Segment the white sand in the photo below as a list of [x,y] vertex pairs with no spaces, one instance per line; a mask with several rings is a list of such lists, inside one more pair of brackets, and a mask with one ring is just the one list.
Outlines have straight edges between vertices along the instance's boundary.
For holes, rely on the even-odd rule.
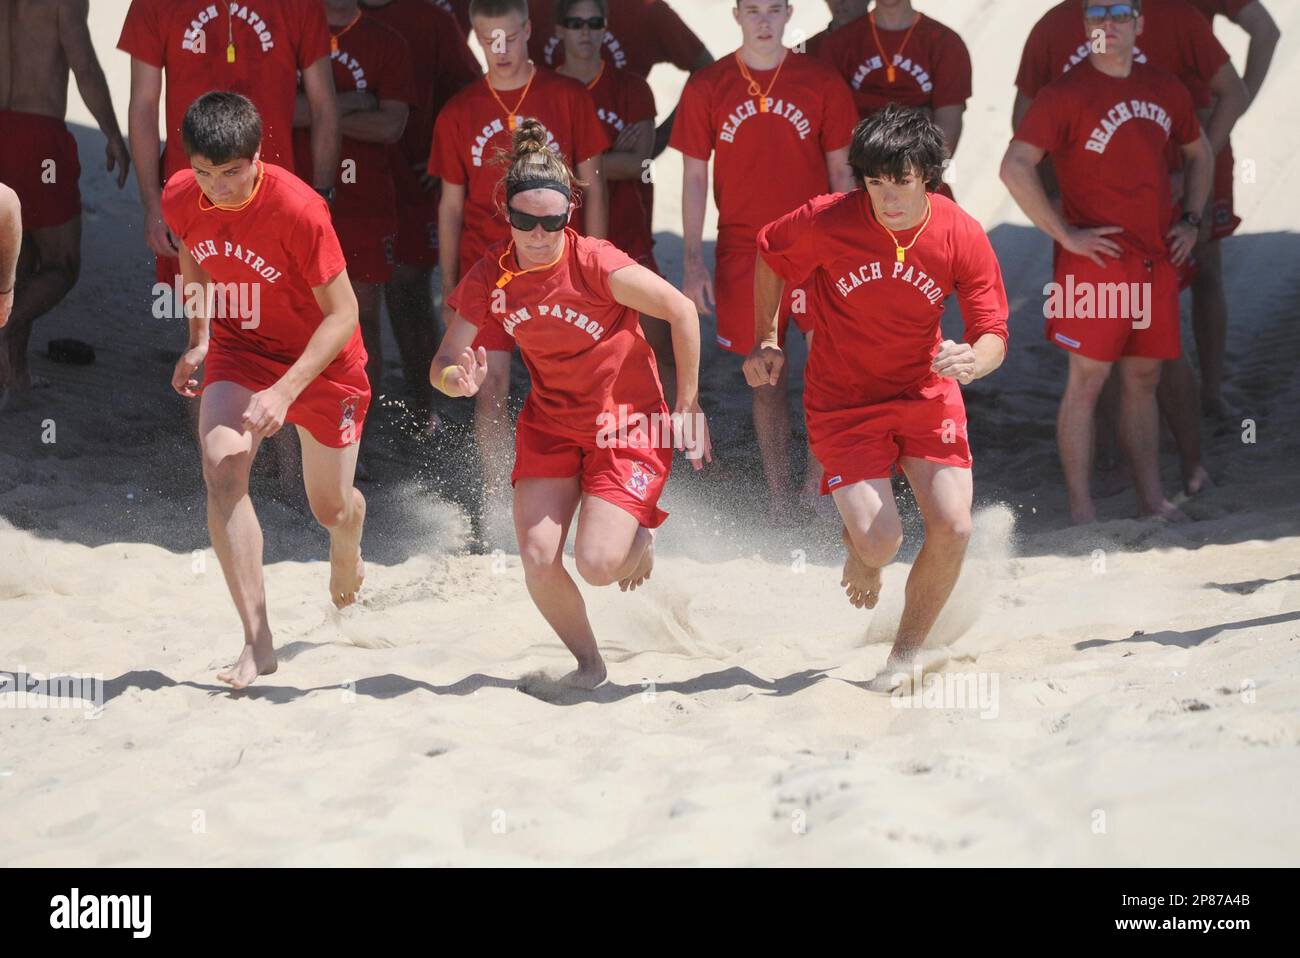
[[[460,513],[410,484],[373,496],[366,604],[341,616],[326,604],[325,538],[284,505],[258,499],[268,538],[267,584],[282,668],[247,695],[230,697],[212,677],[238,650],[238,624],[206,537],[198,462],[166,383],[181,334],[148,312],[151,264],[143,249],[133,183],[119,195],[97,168],[103,140],[81,130],[87,235],[81,283],[34,337],[76,335],[96,343],[99,361],[85,370],[35,361],[55,385],[0,428],[0,671],[101,673],[106,679],[103,713],[0,707],[0,865],[565,863],[944,864],[1295,864],[1300,803],[1300,522],[1294,330],[1296,307],[1296,125],[1277,123],[1299,78],[1300,6],[1270,3],[1287,34],[1265,91],[1236,136],[1238,156],[1257,161],[1258,183],[1237,186],[1244,232],[1227,243],[1232,394],[1258,426],[1257,443],[1221,434],[1208,446],[1219,487],[1187,507],[1199,521],[1175,529],[1133,521],[1131,491],[1102,502],[1104,522],[1085,532],[1065,530],[1051,428],[1062,362],[1041,340],[1036,311],[1048,253],[997,182],[1020,46],[1042,2],[926,1],[921,8],[961,31],[973,53],[977,80],[958,161],[957,196],[992,231],[1017,306],[1012,359],[995,378],[971,390],[979,512],[971,562],[934,639],[952,655],[939,679],[988,694],[962,708],[906,708],[861,686],[883,663],[908,564],[891,566],[877,612],[854,611],[839,593],[831,529],[774,534],[745,512],[750,485],[675,479],[655,579],[635,596],[585,589],[613,681],[590,698],[556,695],[547,680],[572,666],[527,598],[516,556],[460,556]],[[126,0],[96,0],[94,34],[124,120],[128,61],[113,49]],[[733,364],[711,354],[705,375],[720,430],[746,415]],[[678,6],[718,56],[736,35],[727,0]],[[676,233],[680,166],[670,152],[659,162],[657,229]],[[682,77],[662,66],[653,78],[662,106],[673,102]],[[813,33],[825,23],[821,5],[803,0],[795,22]],[[1245,38],[1220,26],[1240,66]],[[735,452],[732,475],[754,465]],[[90,122],[74,94],[73,121]],[[909,514],[909,558],[919,534]],[[50,419],[58,441],[40,441]]]

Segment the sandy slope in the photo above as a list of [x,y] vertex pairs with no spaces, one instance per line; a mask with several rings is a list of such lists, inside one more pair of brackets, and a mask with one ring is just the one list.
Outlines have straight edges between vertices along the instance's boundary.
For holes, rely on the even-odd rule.
[[[325,540],[274,493],[271,471],[259,478],[259,511],[268,529],[268,584],[282,670],[242,698],[222,693],[211,676],[237,649],[237,625],[207,541],[197,461],[166,383],[180,331],[148,314],[150,276],[133,193],[117,194],[93,166],[103,141],[82,129],[87,244],[81,284],[35,336],[77,335],[96,343],[100,361],[86,370],[36,363],[56,383],[0,426],[0,671],[102,673],[104,712],[0,708],[0,864],[483,863],[1294,864],[1300,737],[1300,510],[1295,493],[1296,346],[1295,125],[1276,123],[1299,76],[1300,9],[1272,3],[1288,33],[1267,90],[1239,130],[1238,155],[1257,161],[1258,183],[1238,185],[1246,232],[1227,243],[1234,397],[1258,426],[1255,444],[1230,431],[1210,442],[1218,488],[1187,507],[1200,521],[1177,529],[1130,521],[1131,492],[1104,501],[1105,522],[1083,533],[1064,530],[1051,427],[1062,364],[1038,332],[1048,250],[1016,212],[994,174],[1006,138],[1015,59],[1039,3],[933,0],[921,7],[963,32],[975,58],[976,89],[958,162],[957,195],[992,232],[1017,309],[1012,361],[970,394],[980,507],[972,560],[935,638],[952,649],[946,690],[982,692],[971,700],[889,700],[861,688],[883,661],[908,563],[890,568],[880,609],[857,613],[839,595],[832,528],[770,531],[751,513],[744,396],[733,363],[711,353],[704,373],[729,479],[674,478],[659,567],[649,588],[632,596],[586,590],[613,681],[590,699],[561,695],[547,679],[570,665],[527,599],[515,556],[464,556],[456,480],[467,470],[457,446],[423,444],[403,434],[394,406],[383,411],[365,607],[338,616],[326,602]],[[96,0],[96,40],[124,114],[127,65],[112,49],[124,2]],[[717,54],[734,34],[725,0],[679,5]],[[680,165],[661,159],[657,229],[675,233]],[[681,77],[668,70],[653,77],[662,104],[672,102]],[[820,29],[821,9],[804,0],[796,25]],[[1240,63],[1243,43],[1221,27]],[[918,529],[905,502],[912,550]]]

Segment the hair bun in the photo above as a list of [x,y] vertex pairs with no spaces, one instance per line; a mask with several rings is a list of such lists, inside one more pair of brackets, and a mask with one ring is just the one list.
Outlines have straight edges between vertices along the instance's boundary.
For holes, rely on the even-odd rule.
[[544,125],[536,119],[526,119],[518,126],[513,135],[512,147],[515,158],[521,158],[528,155],[548,151],[548,134]]

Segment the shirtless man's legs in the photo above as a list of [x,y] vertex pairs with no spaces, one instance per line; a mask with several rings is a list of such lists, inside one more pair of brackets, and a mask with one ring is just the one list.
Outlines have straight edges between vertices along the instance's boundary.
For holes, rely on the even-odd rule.
[[[259,676],[273,673],[277,667],[267,615],[262,562],[263,537],[248,490],[249,471],[261,442],[242,428],[242,417],[254,392],[237,384],[223,381],[210,384],[203,391],[200,413],[200,440],[211,538],[244,630],[244,649],[233,667],[218,674],[218,678],[236,688],[245,688]],[[358,448],[356,444],[340,449],[326,448],[301,429],[304,480],[314,516],[331,534],[331,598],[340,608],[354,602],[364,574],[359,546],[366,505],[351,481]]]
[[27,351],[34,321],[58,304],[74,286],[79,274],[80,262],[81,218],[79,215],[58,226],[26,231],[18,271],[18,281],[10,322],[0,334],[0,387],[21,391],[31,387],[31,380],[27,365]]

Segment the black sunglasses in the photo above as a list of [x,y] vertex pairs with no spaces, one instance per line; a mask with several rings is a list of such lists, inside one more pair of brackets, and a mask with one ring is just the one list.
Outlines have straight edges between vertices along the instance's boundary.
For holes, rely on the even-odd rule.
[[570,30],[581,30],[584,26],[594,31],[604,29],[606,25],[606,19],[602,16],[597,16],[584,19],[570,16],[562,19],[560,23],[563,28]]
[[552,233],[560,232],[567,226],[569,219],[569,213],[546,216],[537,216],[519,211],[511,207],[507,207],[508,217],[513,228],[525,232],[531,232],[540,224],[545,232]]
[[1100,23],[1108,18],[1115,23],[1126,23],[1135,19],[1140,15],[1132,4],[1117,4],[1108,6],[1098,5],[1085,7],[1084,20],[1093,23]]

